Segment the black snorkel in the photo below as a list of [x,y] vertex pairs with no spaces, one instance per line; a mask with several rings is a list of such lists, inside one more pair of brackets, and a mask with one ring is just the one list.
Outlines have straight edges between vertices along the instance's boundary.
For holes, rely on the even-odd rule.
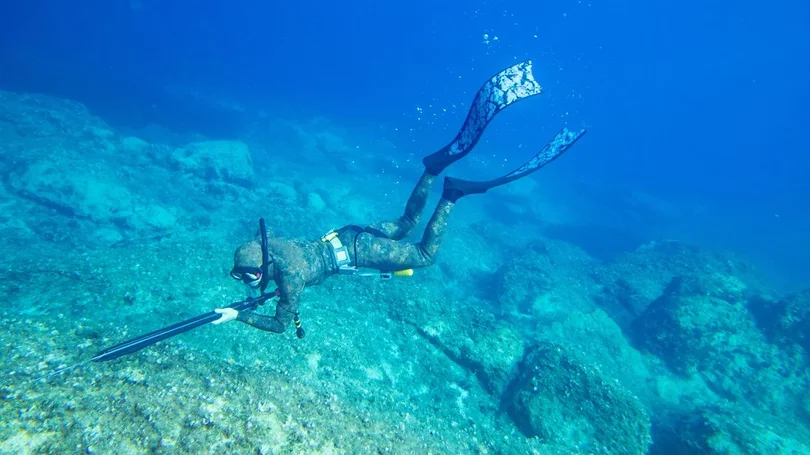
[[262,263],[260,268],[262,273],[260,287],[261,294],[264,294],[268,285],[270,280],[268,271],[271,260],[268,249],[268,241],[266,225],[264,218],[260,218],[259,223],[261,239],[262,257]]
[[[269,283],[270,279],[268,271],[269,270],[269,266],[273,261],[269,253],[268,244],[268,239],[266,226],[264,218],[259,218],[259,225],[261,238],[262,256],[262,263],[260,268],[262,275],[261,274],[260,289],[261,295],[264,296],[266,288]],[[301,324],[298,311],[293,315],[293,321],[296,331],[296,336],[300,339],[304,337],[306,333]]]

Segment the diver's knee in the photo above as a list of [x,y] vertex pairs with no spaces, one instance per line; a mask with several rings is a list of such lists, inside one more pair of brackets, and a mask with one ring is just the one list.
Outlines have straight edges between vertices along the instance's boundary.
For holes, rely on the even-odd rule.
[[419,222],[419,218],[413,216],[405,215],[400,218],[400,222],[401,232],[405,233],[406,237],[408,235],[415,229]]
[[419,245],[419,249],[421,258],[421,263],[423,267],[432,266],[435,262],[435,253],[421,245]]

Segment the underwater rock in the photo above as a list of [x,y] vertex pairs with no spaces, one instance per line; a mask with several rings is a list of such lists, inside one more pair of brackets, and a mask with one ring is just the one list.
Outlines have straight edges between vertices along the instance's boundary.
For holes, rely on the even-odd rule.
[[39,161],[18,169],[16,173],[9,176],[9,188],[18,195],[55,210],[63,215],[91,219],[95,221],[106,221],[132,215],[133,197],[126,188],[118,185],[111,180],[99,178],[91,173],[77,174],[73,166],[61,165],[53,161]]
[[[267,114],[248,127],[244,135],[240,136],[257,156],[266,156],[270,159],[257,160],[255,164],[257,171],[263,174],[272,175],[290,171],[290,167],[304,166],[311,169],[311,166],[324,164],[319,154],[315,151],[317,144],[316,139],[306,131],[299,123],[276,118]],[[283,157],[296,156],[294,162],[290,162]]]
[[151,204],[138,210],[136,214],[139,221],[149,228],[162,231],[172,229],[175,225],[177,220],[175,216],[166,209],[158,205]]
[[748,265],[720,254],[713,253],[675,241],[654,241],[641,246],[634,251],[621,255],[601,269],[597,275],[597,279],[602,285],[602,291],[596,295],[596,302],[624,329],[628,329],[634,320],[656,299],[661,296],[665,288],[675,276],[701,271],[708,274],[718,273],[731,277],[738,277],[736,286],[744,288],[757,288],[761,286]]
[[219,140],[193,143],[177,149],[168,158],[169,164],[172,168],[189,173],[206,180],[223,181],[251,189],[254,183],[254,175],[251,156],[248,146],[244,142],[228,140]]
[[115,139],[116,133],[110,129],[97,126],[91,126],[85,129],[85,134],[94,139],[103,141],[108,140]]
[[493,247],[490,241],[478,230],[468,226],[451,223],[448,227],[436,263],[436,270],[440,271],[439,276],[441,280],[455,284],[446,288],[444,295],[451,298],[464,299],[471,297],[481,298],[487,301],[484,305],[491,309],[498,296],[494,287],[496,283],[497,271],[503,261],[502,251]]
[[392,303],[388,310],[392,319],[400,320],[416,328],[417,333],[438,349],[454,362],[476,377],[483,388],[493,396],[500,397],[517,372],[517,366],[524,353],[526,340],[512,325],[498,320],[480,304],[460,306],[456,303],[451,303],[440,295],[431,295],[431,290],[420,289],[405,303]]
[[486,391],[496,397],[501,396],[517,372],[517,366],[524,353],[525,341],[519,333],[506,324],[501,324],[481,318],[475,324],[458,327],[451,327],[441,324],[428,324],[419,328],[419,333],[451,359],[474,375]]
[[325,209],[326,205],[324,201],[319,194],[313,192],[309,192],[307,196],[307,205],[310,210],[316,213],[320,213]]
[[41,161],[19,168],[17,173],[10,174],[8,182],[11,191],[22,197],[70,218],[92,221],[96,226],[108,229],[97,231],[94,237],[106,243],[116,243],[121,232],[115,231],[116,226],[137,231],[153,233],[172,229],[176,224],[176,217],[163,207],[153,203],[144,203],[131,193],[128,188],[117,184],[112,177],[105,178],[105,169],[98,169],[91,173],[83,174],[74,173],[74,165],[59,165],[55,162]]
[[536,298],[552,290],[554,286],[552,277],[546,272],[552,268],[550,258],[542,251],[530,250],[516,256],[500,268],[497,273],[499,302],[502,310],[506,313],[520,313],[530,315],[533,311],[533,305]]
[[18,161],[57,160],[68,158],[84,161],[99,157],[105,157],[119,163],[121,159],[116,142],[116,134],[104,121],[92,115],[84,105],[74,101],[60,99],[38,94],[14,93],[0,91],[0,135],[9,154],[8,158]]
[[539,326],[536,330],[539,339],[552,343],[563,345],[568,349],[577,352],[581,359],[599,368],[606,377],[617,379],[621,385],[646,402],[650,392],[647,383],[651,376],[641,354],[632,347],[616,323],[600,308],[587,313],[576,310],[571,312],[565,319],[543,327]]
[[741,399],[773,412],[791,412],[796,409],[791,403],[802,394],[808,378],[802,359],[782,352],[774,345],[767,343],[762,333],[758,331],[752,314],[748,311],[743,294],[745,289],[735,278],[719,274],[707,275],[695,275],[679,276],[673,279],[662,296],[653,302],[632,326],[632,334],[635,344],[658,356],[676,373],[684,377],[699,375],[715,393],[729,399]]
[[764,416],[757,412],[723,403],[716,403],[672,416],[658,428],[654,435],[655,447],[652,454],[687,454],[732,455],[740,454],[755,455],[796,455],[810,453],[810,437],[807,430],[799,426],[794,422],[786,422],[771,416]]
[[534,240],[518,249],[497,271],[495,288],[498,301],[502,315],[512,317],[529,317],[535,321],[549,321],[558,320],[574,309],[586,311],[593,309],[591,297],[595,285],[590,277],[596,263],[581,250],[572,245],[553,240]]
[[810,289],[776,300],[764,299],[757,299],[751,304],[752,312],[757,319],[757,323],[771,341],[782,346],[798,345],[804,349],[806,355],[810,355]]
[[0,91],[0,132],[6,141],[13,142],[13,136],[28,139],[58,137],[72,137],[79,136],[87,132],[107,130],[107,128],[99,119],[91,115],[87,108],[82,104],[75,101],[38,94],[19,93]]
[[142,153],[150,147],[150,144],[146,141],[140,138],[132,136],[127,136],[129,137],[124,137],[121,141],[121,148],[125,153],[130,154],[135,154]]
[[27,224],[28,217],[24,216],[25,211],[18,202],[11,194],[7,192],[4,185],[0,184],[0,238],[2,238],[6,246],[19,245],[28,247],[30,240],[37,236],[37,232]]
[[604,285],[603,292],[597,296],[597,303],[609,313],[623,328],[627,328],[635,318],[642,314],[648,305],[661,295],[666,286],[675,275],[688,272],[695,264],[699,251],[676,242],[650,242],[631,252],[619,256],[600,272],[600,280]]
[[343,134],[324,129],[326,130],[317,131],[312,134],[312,138],[315,139],[315,149],[323,155],[321,158],[325,160],[330,160],[339,157],[352,156],[352,150],[350,146],[346,144],[343,138]]
[[522,363],[519,375],[505,398],[508,411],[520,429],[529,437],[537,437],[546,442],[564,444],[576,453],[646,455],[651,443],[650,421],[640,401],[613,379],[604,375],[600,369],[583,361],[561,345],[547,342],[542,342],[528,351]]
[[117,229],[109,228],[101,228],[94,231],[92,235],[93,239],[98,242],[107,245],[112,245],[117,243],[123,240],[123,236]]
[[265,203],[274,207],[274,210],[282,210],[286,208],[297,208],[299,197],[297,191],[292,187],[284,183],[273,181],[268,181],[263,183],[259,191],[263,193],[266,197],[264,200]]

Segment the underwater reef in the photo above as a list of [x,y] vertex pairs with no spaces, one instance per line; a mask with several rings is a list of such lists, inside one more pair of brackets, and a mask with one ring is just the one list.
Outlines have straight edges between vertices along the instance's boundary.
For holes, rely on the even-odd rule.
[[[465,200],[455,211],[435,266],[415,271],[414,277],[386,280],[337,277],[304,291],[301,318],[308,336],[264,333],[239,323],[203,327],[111,362],[83,364],[51,377],[53,370],[82,362],[110,345],[245,298],[244,289],[228,277],[234,247],[254,234],[258,217],[265,217],[273,235],[316,239],[331,228],[399,216],[419,165],[384,154],[394,147],[384,140],[360,136],[325,119],[255,118],[237,139],[210,139],[200,135],[114,129],[75,100],[0,91],[0,234],[3,238],[0,283],[5,315],[0,321],[0,454],[70,453],[451,454],[639,454],[796,455],[810,453],[810,290],[783,296],[752,266],[731,253],[711,251],[667,239],[646,242],[609,259],[594,257],[562,236],[543,233],[562,229],[548,220],[533,226],[487,216],[486,198]],[[510,189],[510,203],[533,207],[532,193]]]

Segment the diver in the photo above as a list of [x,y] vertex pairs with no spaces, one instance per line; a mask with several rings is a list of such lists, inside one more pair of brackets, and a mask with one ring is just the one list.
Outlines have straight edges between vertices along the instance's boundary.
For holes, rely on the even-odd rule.
[[490,189],[524,177],[548,164],[566,151],[584,134],[585,130],[574,131],[564,128],[531,159],[510,173],[489,181],[473,181],[444,177],[442,195],[418,243],[403,242],[419,222],[432,184],[448,166],[467,155],[473,148],[492,119],[502,110],[520,100],[542,93],[542,88],[532,75],[532,63],[529,59],[505,69],[486,81],[476,94],[464,123],[453,141],[441,149],[423,158],[424,170],[408,200],[403,215],[396,219],[365,226],[349,225],[333,231],[315,241],[293,238],[268,238],[263,218],[255,238],[236,247],[231,277],[263,292],[271,281],[277,286],[276,294],[279,298],[273,316],[262,315],[252,311],[238,311],[232,308],[219,308],[214,311],[222,315],[214,324],[236,320],[266,331],[281,333],[294,321],[298,338],[305,336],[298,317],[301,293],[306,286],[316,285],[333,275],[356,274],[362,269],[374,269],[389,275],[432,265],[436,258],[453,207],[463,196],[483,193]]

